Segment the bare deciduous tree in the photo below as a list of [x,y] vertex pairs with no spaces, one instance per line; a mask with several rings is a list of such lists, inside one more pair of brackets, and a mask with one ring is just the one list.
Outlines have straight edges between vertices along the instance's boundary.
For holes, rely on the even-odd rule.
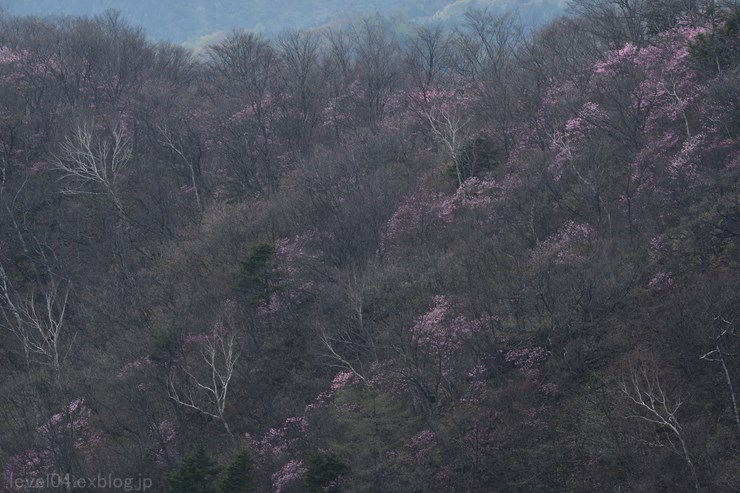
[[364,375],[364,370],[360,367],[361,361],[356,362],[353,364],[349,357],[342,355],[335,346],[337,343],[344,344],[351,343],[351,341],[329,335],[324,328],[321,328],[320,338],[323,345],[329,352],[326,356],[336,361],[341,367],[345,368],[364,382],[368,381]]
[[69,293],[71,289],[70,285],[62,289],[53,278],[41,292],[40,300],[33,292],[26,301],[17,301],[17,293],[13,293],[13,288],[4,268],[0,264],[0,293],[5,306],[3,326],[16,336],[21,343],[24,350],[27,365],[30,364],[31,356],[35,355],[39,356],[58,374],[74,343],[74,335],[68,344],[63,343],[64,321]]
[[456,174],[459,186],[464,182],[462,156],[461,150],[467,136],[466,129],[471,120],[469,117],[464,117],[451,111],[446,111],[441,109],[433,108],[426,111],[426,116],[436,140],[440,142],[448,153],[452,161]]
[[63,193],[70,194],[93,193],[86,190],[86,185],[93,184],[103,188],[104,193],[108,195],[119,212],[123,213],[122,204],[115,187],[116,181],[120,173],[130,160],[132,156],[132,147],[125,128],[119,124],[114,125],[109,131],[102,131],[97,128],[94,123],[85,123],[75,128],[72,133],[65,138],[58,153],[52,156],[51,162],[52,168],[61,171],[64,179],[72,181],[70,187],[64,189]]
[[355,65],[358,69],[358,76],[362,89],[362,99],[361,108],[366,112],[366,116],[372,129],[383,119],[387,99],[396,86],[399,74],[398,69],[398,61],[400,54],[400,49],[389,31],[374,18],[366,17],[358,22],[352,31],[351,35],[354,46],[355,58]]
[[0,295],[2,295],[2,312],[4,320],[3,326],[16,336],[19,340],[24,350],[26,366],[30,366],[30,353],[29,346],[26,340],[26,333],[21,330],[23,323],[21,312],[19,304],[15,299],[15,295],[12,284],[3,265],[0,262]]
[[196,376],[193,369],[183,365],[179,369],[185,376],[185,381],[180,383],[176,382],[177,368],[170,372],[168,379],[168,394],[170,398],[180,405],[193,409],[204,415],[217,419],[222,422],[229,436],[234,440],[234,436],[225,418],[225,413],[228,389],[234,373],[236,363],[240,355],[234,334],[226,335],[221,326],[216,326],[205,342],[201,354],[202,358],[206,365],[206,371],[207,377]]
[[74,335],[65,349],[62,339],[67,302],[71,286],[60,289],[57,283],[52,280],[42,292],[40,301],[32,294],[24,304],[22,311],[25,328],[29,333],[27,339],[30,351],[45,358],[54,371],[58,372],[69,354],[74,342]]
[[415,32],[406,49],[405,62],[413,83],[424,91],[446,80],[451,69],[451,44],[449,36],[440,24],[426,25],[415,28]]
[[681,445],[681,453],[689,468],[694,482],[695,489],[698,491],[700,487],[698,477],[685,440],[685,434],[677,416],[678,411],[683,403],[680,397],[675,399],[669,398],[665,388],[656,374],[650,374],[644,365],[639,369],[631,368],[629,382],[622,380],[621,389],[624,394],[637,407],[637,413],[627,417],[635,418],[667,428],[675,437]]
[[735,331],[735,327],[733,323],[721,317],[717,317],[714,321],[720,321],[723,325],[722,329],[716,336],[714,340],[714,349],[701,356],[700,359],[713,362],[719,362],[722,367],[726,383],[730,396],[731,403],[738,434],[740,438],[740,415],[738,411],[738,405],[730,370],[727,363],[726,353],[722,348],[723,339],[734,335]]

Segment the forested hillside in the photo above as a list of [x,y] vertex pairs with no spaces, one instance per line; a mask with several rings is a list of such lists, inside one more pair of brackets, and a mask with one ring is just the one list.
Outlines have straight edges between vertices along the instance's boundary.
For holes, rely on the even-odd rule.
[[144,28],[146,33],[155,39],[176,42],[189,41],[200,44],[205,40],[224,35],[235,28],[254,30],[267,35],[277,35],[287,30],[317,28],[341,24],[363,15],[377,14],[393,18],[397,24],[432,20],[452,25],[462,20],[466,10],[473,8],[488,9],[497,14],[519,13],[525,22],[537,23],[551,19],[564,11],[565,0],[397,0],[288,0],[277,1],[255,0],[50,0],[0,0],[0,5],[13,15],[58,16],[101,15],[108,9],[117,9],[131,22]]
[[511,17],[470,10],[455,29],[424,23],[403,43],[374,16],[340,28],[284,34],[271,41],[250,33],[234,33],[198,58],[181,46],[152,42],[116,14],[56,21],[9,17],[0,18],[0,465],[4,491],[99,491],[101,483],[80,487],[79,478],[108,477],[165,492],[557,492],[740,491],[740,275],[740,9],[713,1],[577,0],[572,13],[530,34]]

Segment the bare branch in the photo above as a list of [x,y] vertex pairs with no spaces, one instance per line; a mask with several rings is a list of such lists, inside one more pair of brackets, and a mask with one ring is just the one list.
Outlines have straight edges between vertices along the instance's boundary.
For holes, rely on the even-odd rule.
[[21,312],[24,320],[25,330],[29,331],[27,341],[30,351],[46,358],[50,366],[58,373],[74,342],[74,336],[66,350],[62,348],[62,341],[63,326],[68,297],[71,287],[69,286],[61,293],[59,287],[53,279],[49,285],[42,293],[42,298],[39,302],[34,294],[25,302]]
[[668,396],[663,385],[657,375],[650,375],[643,365],[639,370],[631,369],[629,382],[621,381],[621,389],[627,398],[634,403],[637,409],[637,414],[626,416],[630,418],[635,418],[667,428],[675,435],[681,445],[683,455],[691,472],[696,490],[699,491],[699,483],[697,474],[685,441],[683,431],[677,417],[677,413],[682,404],[681,398],[671,400]]
[[327,335],[326,331],[322,327],[321,332],[321,340],[324,346],[330,353],[328,356],[334,359],[364,382],[367,382],[366,378],[361,372],[357,371],[351,362],[336,351],[333,345],[334,340]]
[[14,300],[15,296],[13,290],[12,284],[1,262],[0,265],[0,296],[6,308],[2,310],[4,321],[2,325],[17,337],[21,343],[25,352],[26,366],[30,365],[30,353],[29,346],[27,341],[28,337],[26,333],[23,329],[23,321],[21,311]]
[[88,184],[95,184],[103,188],[104,192],[110,195],[117,208],[121,211],[121,205],[115,192],[115,183],[121,171],[128,163],[132,156],[132,147],[126,132],[120,124],[116,124],[107,135],[101,135],[93,123],[86,123],[77,127],[63,142],[58,154],[52,156],[51,162],[52,168],[62,172],[63,178],[72,181],[70,188],[63,189],[63,193],[72,194],[95,193],[85,189]]
[[17,337],[22,344],[26,357],[26,363],[30,364],[31,354],[42,356],[45,364],[49,365],[58,373],[70,352],[75,338],[74,334],[68,345],[63,345],[64,321],[71,284],[62,290],[53,278],[41,292],[41,300],[33,292],[27,300],[15,301],[18,297],[12,286],[4,268],[0,264],[0,296],[6,308],[3,312],[4,321],[2,325]]
[[157,134],[156,135],[157,143],[175,153],[183,162],[188,168],[190,176],[191,184],[199,208],[202,212],[204,208],[201,198],[197,177],[199,173],[198,168],[198,164],[186,154],[185,147],[180,139],[176,139],[173,135],[172,131],[167,127],[163,125],[157,124],[156,127]]
[[723,370],[725,381],[729,394],[737,432],[740,438],[740,413],[738,410],[737,398],[730,369],[728,366],[727,358],[728,354],[722,349],[722,341],[726,336],[734,334],[734,324],[722,317],[714,317],[714,321],[720,321],[726,326],[716,336],[714,340],[714,349],[701,356],[700,359],[712,362],[719,362]]
[[[168,396],[178,404],[196,410],[202,414],[221,421],[230,437],[235,439],[225,418],[228,387],[233,376],[236,363],[240,356],[236,343],[236,339],[234,334],[227,336],[217,326],[209,337],[201,353],[202,358],[206,365],[209,376],[204,378],[196,376],[192,370],[186,367],[179,368],[186,377],[185,391],[178,390],[173,371],[168,377]],[[199,392],[193,395],[192,386]]]
[[459,185],[462,185],[463,179],[461,157],[460,151],[464,143],[466,135],[466,128],[471,120],[456,114],[436,108],[432,108],[424,112],[435,138],[444,146],[449,155],[454,165]]

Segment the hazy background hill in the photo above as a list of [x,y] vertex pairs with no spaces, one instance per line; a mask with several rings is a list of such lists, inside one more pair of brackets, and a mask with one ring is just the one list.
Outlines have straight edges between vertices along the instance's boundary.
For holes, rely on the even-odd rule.
[[563,11],[566,0],[407,0],[403,1],[385,0],[362,1],[357,0],[163,0],[156,2],[143,0],[1,0],[0,5],[10,15],[63,16],[97,15],[108,9],[117,9],[132,23],[144,28],[150,38],[181,42],[212,38],[236,28],[258,31],[268,35],[275,34],[285,30],[314,28],[362,15],[378,13],[384,16],[392,16],[402,20],[421,22],[432,19],[447,23],[456,23],[469,8],[489,8],[493,13],[518,12],[527,23],[537,24],[550,19]]

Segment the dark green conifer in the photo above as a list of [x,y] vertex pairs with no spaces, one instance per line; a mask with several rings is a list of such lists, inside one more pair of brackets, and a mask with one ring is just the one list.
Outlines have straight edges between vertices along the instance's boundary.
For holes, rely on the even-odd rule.
[[173,473],[168,478],[168,483],[165,493],[219,493],[216,488],[214,482],[220,471],[221,467],[213,460],[209,456],[204,444],[200,441],[194,451],[183,459],[179,469]]

